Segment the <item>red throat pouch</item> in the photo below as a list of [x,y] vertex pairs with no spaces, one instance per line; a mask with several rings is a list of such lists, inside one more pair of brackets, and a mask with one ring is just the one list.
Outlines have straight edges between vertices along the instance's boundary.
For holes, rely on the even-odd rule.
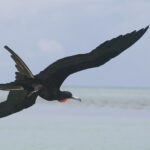
[[65,99],[59,100],[59,102],[63,102],[62,103],[67,101],[69,98],[67,98]]

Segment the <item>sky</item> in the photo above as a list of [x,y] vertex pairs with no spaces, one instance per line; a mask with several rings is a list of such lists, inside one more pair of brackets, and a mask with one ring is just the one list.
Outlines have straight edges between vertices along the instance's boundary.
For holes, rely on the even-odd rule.
[[[138,30],[150,24],[150,0],[72,0],[0,0],[0,70],[1,83],[6,83],[14,80],[16,71],[13,60],[9,57],[9,53],[3,49],[4,45],[7,45],[13,49],[25,62],[34,74],[36,74],[55,61],[63,57],[81,53],[87,53],[105,41],[116,37],[121,34],[125,34],[133,31],[134,30]],[[65,81],[63,85],[64,86],[113,87],[132,87],[145,88],[150,87],[150,31],[147,31],[145,35],[135,44],[130,48],[117,57],[100,67],[79,72],[69,76]]]

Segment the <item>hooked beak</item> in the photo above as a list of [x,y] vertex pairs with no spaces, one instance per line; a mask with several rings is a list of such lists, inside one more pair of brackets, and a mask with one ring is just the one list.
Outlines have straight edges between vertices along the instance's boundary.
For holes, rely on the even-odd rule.
[[73,96],[72,95],[71,99],[77,100],[81,102],[81,99],[77,97]]

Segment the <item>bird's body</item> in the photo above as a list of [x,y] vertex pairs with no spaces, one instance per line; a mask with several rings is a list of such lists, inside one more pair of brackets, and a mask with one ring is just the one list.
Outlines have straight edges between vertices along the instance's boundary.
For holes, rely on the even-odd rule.
[[33,75],[31,71],[17,54],[12,51],[8,46],[4,46],[11,54],[11,56],[15,62],[18,72],[16,72],[16,80],[13,82],[5,84],[0,84],[0,90],[10,90],[7,101],[0,103],[0,118],[14,113],[28,107],[33,105],[35,103],[37,96],[39,96],[49,101],[56,100],[63,102],[70,98],[81,100],[78,98],[73,97],[71,92],[65,91],[60,91],[60,88],[65,79],[71,74],[87,69],[97,67],[104,64],[111,59],[115,57],[135,43],[139,39],[141,38],[143,34],[147,31],[148,27],[147,27],[138,31],[134,31],[125,35],[121,35],[109,41],[107,41],[102,44],[90,52],[85,54],[80,54],[63,58],[55,62],[42,71],[38,75]]
[[62,100],[68,98],[70,95],[70,99],[72,95],[70,93],[69,95],[67,91],[60,91],[60,88],[57,88],[54,83],[56,83],[52,80],[51,80],[48,82],[45,81],[47,80],[42,80],[35,76],[34,78],[30,78],[22,77],[22,80],[17,80],[12,84],[19,86],[21,86],[28,91],[30,91],[32,95],[32,90],[34,95],[34,93],[34,91],[38,91],[36,92],[35,93],[37,94],[44,99],[49,101],[56,100]]

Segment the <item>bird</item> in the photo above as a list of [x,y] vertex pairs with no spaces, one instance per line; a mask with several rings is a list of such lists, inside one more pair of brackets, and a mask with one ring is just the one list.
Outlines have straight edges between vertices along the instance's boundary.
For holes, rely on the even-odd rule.
[[31,71],[23,61],[12,49],[7,46],[3,47],[11,54],[11,58],[14,60],[17,71],[15,74],[15,80],[12,82],[4,84],[0,84],[0,90],[4,90],[9,91],[8,95],[7,100],[0,103],[0,118],[5,117],[20,111],[31,106],[35,104],[37,97],[39,96],[48,101],[56,100],[60,102],[64,102],[68,100],[68,99],[72,99],[81,101],[81,99],[74,96],[71,92],[67,91],[61,91],[60,88],[66,78],[70,75],[77,72],[87,69],[101,66],[127,49],[131,46],[144,35],[144,33],[148,30],[149,26],[141,29],[137,31],[135,30],[132,32],[117,37],[110,40],[106,41],[98,46],[90,52],[83,54],[79,54],[71,56],[66,57],[58,60],[51,64],[45,69],[39,73],[34,76]]

